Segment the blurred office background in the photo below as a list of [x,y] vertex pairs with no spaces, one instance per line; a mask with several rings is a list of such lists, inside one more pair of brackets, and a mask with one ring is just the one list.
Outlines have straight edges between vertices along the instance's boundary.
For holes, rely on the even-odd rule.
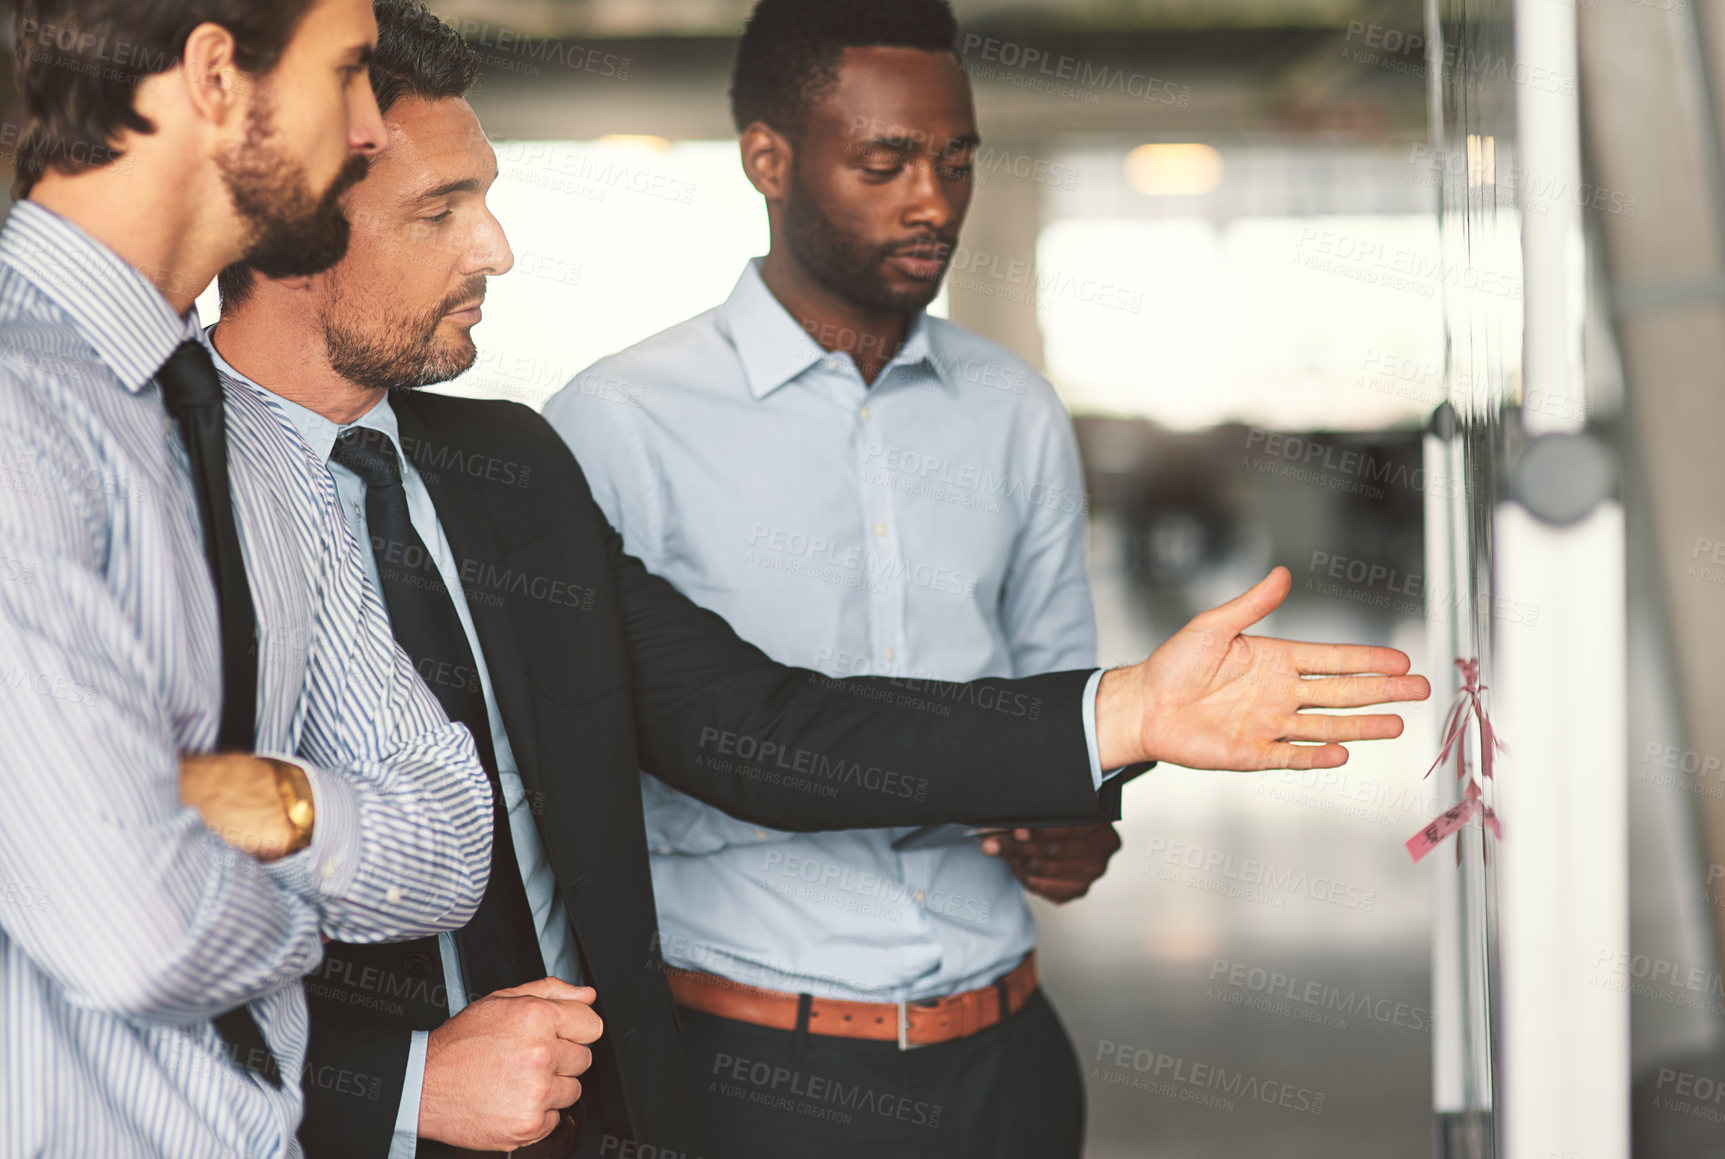
[[[1486,148],[1447,149],[1434,131],[1428,15],[1420,0],[955,0],[983,136],[976,197],[937,311],[1041,365],[1078,423],[1092,498],[1090,564],[1105,663],[1136,660],[1190,616],[1285,563],[1296,590],[1268,631],[1394,644],[1432,672],[1429,644],[1461,599],[1426,564],[1422,433],[1452,389],[1444,308],[1460,277],[1440,237],[1438,190],[1446,179],[1478,187],[1500,166]],[[1362,748],[1342,771],[1243,777],[1160,768],[1126,793],[1125,847],[1087,900],[1040,910],[1045,978],[1086,1066],[1093,1159],[1414,1156],[1433,1150],[1433,903],[1438,878],[1457,869],[1448,846],[1416,867],[1402,844],[1448,801],[1431,764],[1449,681],[1439,691],[1399,740]],[[1718,368],[1725,363],[1725,179],[1718,127],[1725,110],[1725,16],[1683,0],[1546,0],[1575,11],[1581,27],[1581,76],[1530,81],[1508,58],[1472,62],[1515,83],[1570,84],[1581,92],[1588,188],[1542,187],[1522,174],[1521,205],[1582,197],[1591,274],[1586,338],[1591,399],[1623,460],[1629,512],[1630,742],[1623,769],[1631,827],[1631,964],[1587,963],[1606,986],[1633,982],[1632,1065],[1656,1089],[1663,1067],[1725,1080],[1717,931],[1725,903],[1725,722],[1717,642],[1725,639],[1725,491]],[[488,61],[474,104],[502,162],[490,203],[512,238],[516,269],[491,285],[476,367],[447,389],[539,405],[592,360],[718,303],[766,240],[765,212],[740,173],[725,95],[733,48],[750,0],[435,0]],[[1725,1122],[1700,1112],[1661,1113],[1649,1097],[1638,1118],[1642,1156],[1725,1154]],[[1176,1075],[1207,1066],[1249,1076],[1258,1095],[1218,1096]],[[1496,612],[1496,636],[1556,630],[1535,605]],[[1493,285],[1464,287],[1519,302],[1522,278],[1510,262]]]

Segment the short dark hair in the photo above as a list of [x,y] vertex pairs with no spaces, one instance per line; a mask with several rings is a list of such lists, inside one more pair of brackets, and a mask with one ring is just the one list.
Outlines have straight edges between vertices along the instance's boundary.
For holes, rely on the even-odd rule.
[[14,20],[16,77],[27,120],[16,154],[15,197],[25,197],[48,167],[66,175],[108,164],[120,156],[112,144],[123,130],[150,134],[156,127],[135,109],[134,92],[143,79],[178,66],[189,34],[206,21],[226,28],[235,37],[235,64],[252,76],[263,76],[275,67],[313,0],[19,0]]
[[376,0],[374,7],[379,30],[378,46],[370,67],[370,82],[381,112],[386,112],[402,97],[414,97],[432,101],[465,96],[477,80],[480,69],[480,57],[463,39],[458,31],[429,11],[419,0]]
[[957,23],[947,0],[760,0],[750,17],[738,47],[730,92],[733,121],[739,133],[757,119],[789,135],[800,134],[811,106],[837,82],[837,65],[843,50],[849,47],[909,47],[935,51],[957,52]]
[[[377,47],[370,66],[370,83],[381,112],[386,113],[400,98],[411,97],[433,100],[465,96],[479,77],[480,58],[455,29],[442,21],[417,0],[376,0],[374,7],[379,31]],[[231,264],[217,276],[221,301],[236,304],[248,298],[254,282],[254,270],[244,261]]]

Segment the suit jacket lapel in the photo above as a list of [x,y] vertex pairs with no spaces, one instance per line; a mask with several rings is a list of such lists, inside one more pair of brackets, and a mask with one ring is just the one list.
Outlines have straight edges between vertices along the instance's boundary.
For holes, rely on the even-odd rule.
[[[484,452],[443,429],[430,428],[421,420],[410,395],[394,403],[403,442],[428,489],[465,584],[470,576],[500,575],[507,567],[486,493],[496,489],[456,471],[434,466],[419,466],[419,462],[447,462],[446,449],[454,449],[461,455]],[[509,742],[525,787],[533,789],[538,785],[539,758],[526,673],[506,602],[470,588],[467,600]]]

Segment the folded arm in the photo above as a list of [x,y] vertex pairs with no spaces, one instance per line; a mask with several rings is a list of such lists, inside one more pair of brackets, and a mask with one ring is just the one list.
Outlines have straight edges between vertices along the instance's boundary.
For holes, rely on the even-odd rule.
[[63,481],[91,477],[92,466],[55,435],[52,417],[0,384],[0,484],[0,540],[15,565],[0,586],[0,786],[0,880],[28,885],[42,905],[7,909],[5,932],[78,1003],[124,1016],[188,1022],[201,1020],[277,989],[315,966],[321,954],[317,907],[278,884],[250,857],[225,845],[178,796],[178,747],[149,676],[152,662],[108,580],[90,527],[102,517],[100,496]]

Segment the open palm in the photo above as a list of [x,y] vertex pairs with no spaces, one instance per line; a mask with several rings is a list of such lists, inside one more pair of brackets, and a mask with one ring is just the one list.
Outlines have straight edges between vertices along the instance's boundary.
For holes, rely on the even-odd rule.
[[1410,658],[1399,650],[1382,647],[1300,642],[1243,633],[1282,603],[1292,584],[1288,570],[1278,567],[1264,580],[1231,602],[1199,614],[1137,667],[1110,672],[1099,694],[1099,715],[1132,701],[1138,706],[1136,737],[1122,739],[1137,750],[1133,758],[1163,760],[1189,767],[1247,771],[1280,768],[1302,769],[1339,766],[1349,758],[1343,742],[1392,738],[1400,735],[1404,722],[1397,714],[1339,715],[1309,711],[1315,708],[1353,708],[1429,697],[1426,678],[1409,674]]

